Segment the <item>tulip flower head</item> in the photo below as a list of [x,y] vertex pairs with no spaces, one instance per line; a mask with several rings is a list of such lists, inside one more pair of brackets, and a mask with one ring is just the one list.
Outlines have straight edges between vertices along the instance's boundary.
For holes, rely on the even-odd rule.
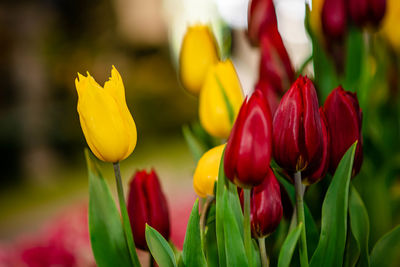
[[180,52],[179,67],[180,79],[185,89],[193,94],[199,94],[207,74],[209,67],[217,63],[219,58],[217,44],[211,29],[205,25],[195,25],[188,28],[183,40]]
[[261,91],[256,90],[249,99],[244,102],[240,110],[227,144],[224,159],[224,167],[226,176],[237,185],[243,188],[247,188],[261,184],[268,173],[272,150],[272,121],[268,104],[264,96]]
[[318,108],[318,98],[313,83],[306,77],[300,76],[283,97],[275,113],[273,121],[273,148],[274,158],[277,163],[288,172],[304,171],[308,168],[314,168],[320,164],[323,151],[323,135],[320,114]]
[[322,27],[325,34],[328,39],[332,40],[337,39],[342,39],[347,29],[347,9],[345,0],[325,0],[322,9]]
[[151,170],[148,174],[145,170],[136,172],[130,183],[128,198],[127,208],[136,247],[144,250],[148,249],[145,237],[145,227],[146,223],[158,231],[164,238],[168,240],[170,235],[170,227],[168,207],[165,197],[160,185],[158,177],[154,170]]
[[218,178],[220,162],[221,160],[223,151],[225,147],[225,144],[213,148],[208,151],[202,156],[198,162],[196,169],[194,173],[193,182],[193,186],[195,191],[197,195],[204,198],[208,196],[214,196],[214,185]]
[[219,62],[215,65],[209,68],[208,73],[199,96],[199,113],[200,121],[204,129],[210,134],[216,137],[227,138],[229,135],[243,100],[243,95],[241,85],[233,64],[230,59],[229,60]]
[[[250,215],[252,236],[255,238],[261,238],[267,236],[275,231],[281,221],[283,214],[283,209],[279,184],[271,168],[268,168],[268,173],[261,185],[256,186],[251,189],[250,211]],[[243,203],[243,189],[240,193],[241,202]]]
[[355,154],[353,170],[353,176],[355,176],[360,170],[363,159],[363,143],[361,131],[362,127],[362,111],[359,105],[356,94],[346,91],[340,86],[332,91],[326,100],[323,107],[327,122],[331,138],[331,153],[329,170],[333,175],[342,157],[352,144],[358,139],[358,142]]
[[114,163],[122,160],[128,157],[135,148],[137,140],[137,132],[135,123],[126,104],[124,86],[120,75],[113,65],[110,79],[104,84],[104,88],[99,85],[88,72],[87,77],[78,73],[78,77],[75,81],[76,89],[78,93],[78,103],[77,108],[82,129],[87,143],[92,151],[100,160]]
[[251,0],[248,11],[248,36],[250,40],[253,45],[258,45],[261,35],[268,35],[269,32],[277,30],[277,21],[275,9],[274,4],[272,0]]
[[368,24],[374,25],[378,25],[384,16],[386,9],[386,0],[349,0],[348,5],[349,13],[351,18],[356,24],[360,26],[364,26]]

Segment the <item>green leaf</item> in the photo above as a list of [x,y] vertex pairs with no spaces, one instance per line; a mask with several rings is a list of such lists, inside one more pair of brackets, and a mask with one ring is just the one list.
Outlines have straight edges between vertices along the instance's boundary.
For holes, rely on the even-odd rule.
[[218,252],[219,266],[223,267],[227,266],[226,263],[225,249],[224,228],[224,199],[225,185],[224,176],[225,178],[224,170],[224,166],[223,164],[224,160],[225,148],[220,161],[219,174],[217,182],[216,205],[216,232]]
[[200,222],[199,209],[199,204],[197,198],[193,207],[191,214],[189,218],[187,229],[184,242],[182,256],[184,265],[192,267],[203,266],[207,266],[206,260],[204,254],[202,247],[202,243],[201,238],[199,220]]
[[226,184],[228,184],[228,188],[227,193],[228,191],[228,204],[234,215],[242,237],[243,239],[243,232],[244,234],[243,228],[244,218],[242,210],[238,193],[237,186],[228,180],[223,170],[222,170],[225,183]]
[[90,155],[86,148],[85,155],[88,169],[89,183],[89,207],[88,211],[89,215],[89,230],[92,249],[96,262],[98,266],[133,266],[124,233],[120,215],[108,187],[99,170],[95,162]]
[[206,149],[203,145],[196,137],[190,129],[191,128],[187,125],[185,125],[182,127],[182,131],[184,138],[195,161],[196,163],[206,151]]
[[350,27],[347,37],[346,44],[346,54],[345,73],[345,77],[343,85],[346,90],[350,90],[354,92],[357,88],[360,79],[362,67],[364,63],[363,61],[364,49],[364,42],[362,32],[355,27]]
[[344,254],[343,265],[345,267],[352,267],[356,266],[360,256],[360,250],[357,242],[352,232],[351,231],[350,227],[347,232],[347,237],[345,250]]
[[173,250],[163,236],[150,226],[146,224],[145,236],[148,247],[152,255],[157,263],[160,267],[177,267],[176,261]]
[[229,207],[228,194],[226,190],[224,193],[224,226],[225,248],[227,266],[248,266],[247,257],[246,255],[242,237],[236,219],[230,206]]
[[318,267],[322,266],[326,267],[333,266],[341,266],[343,262],[344,249],[346,244],[347,224],[347,214],[348,204],[349,186],[352,170],[355,151],[357,143],[356,141],[347,151],[341,160],[326,194],[322,208],[322,212],[321,233],[319,242],[316,250],[311,258],[310,267]]
[[395,227],[395,228],[378,240],[373,249],[370,256],[371,263],[370,267],[394,267],[399,265],[400,259],[400,225]]
[[352,233],[357,243],[360,253],[360,258],[357,266],[365,267],[369,266],[369,253],[368,249],[369,231],[369,220],[367,211],[363,202],[360,196],[354,186],[350,186],[350,191],[349,204],[350,224]]
[[211,205],[207,215],[207,220],[205,232],[205,254],[207,262],[207,266],[212,267],[219,267],[218,250],[216,236],[216,218],[215,220],[216,207],[215,203],[211,204]]
[[300,236],[303,225],[301,222],[296,228],[292,229],[288,235],[287,236],[282,246],[279,254],[278,263],[278,267],[289,267],[292,257],[294,251],[297,243]]

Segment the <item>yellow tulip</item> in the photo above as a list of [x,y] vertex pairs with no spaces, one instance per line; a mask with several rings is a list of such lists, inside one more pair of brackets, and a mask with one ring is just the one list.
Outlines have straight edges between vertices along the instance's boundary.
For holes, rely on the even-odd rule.
[[398,0],[388,0],[387,3],[386,13],[383,19],[381,32],[383,33],[383,34],[388,40],[393,47],[399,52],[400,52],[400,27],[399,29],[400,21],[400,1]]
[[198,163],[194,174],[193,181],[193,186],[195,191],[197,195],[204,198],[205,197],[214,195],[214,185],[217,180],[219,171],[220,162],[225,145],[225,144],[213,148],[206,152],[200,159]]
[[312,31],[321,42],[323,40],[323,36],[321,18],[322,9],[324,2],[324,0],[312,0],[312,9],[309,14],[309,19],[310,27]]
[[75,83],[78,95],[78,103],[77,108],[82,129],[87,143],[92,151],[100,160],[114,163],[122,160],[128,157],[135,148],[137,140],[137,132],[135,123],[126,104],[125,95],[125,91],[121,76],[113,65],[110,79],[105,83],[103,88],[96,82],[92,76],[88,73],[86,77],[78,73],[78,78],[76,78]]
[[202,86],[209,67],[218,61],[218,51],[216,42],[213,34],[208,26],[202,25],[196,25],[188,28],[183,40],[180,52],[179,69],[180,67],[180,79],[185,89],[193,94],[198,94]]
[[229,60],[218,63],[210,68],[207,74],[206,79],[200,93],[199,106],[199,113],[200,121],[204,129],[210,134],[216,137],[225,138],[229,136],[233,123],[238,113],[243,100],[243,96],[240,82],[232,62]]

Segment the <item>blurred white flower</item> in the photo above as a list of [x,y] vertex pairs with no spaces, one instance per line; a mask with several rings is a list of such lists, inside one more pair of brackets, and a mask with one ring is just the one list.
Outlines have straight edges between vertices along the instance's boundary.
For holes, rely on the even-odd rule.
[[237,29],[247,29],[247,19],[249,0],[214,0],[216,4],[219,13],[225,22],[231,27]]

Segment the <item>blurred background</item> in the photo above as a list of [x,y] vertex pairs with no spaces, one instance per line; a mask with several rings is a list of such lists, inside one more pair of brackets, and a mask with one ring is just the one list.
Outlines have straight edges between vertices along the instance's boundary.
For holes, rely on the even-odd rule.
[[[138,128],[138,142],[134,154],[121,164],[126,187],[135,170],[154,167],[158,173],[169,203],[173,227],[185,226],[195,195],[192,186],[192,175],[195,165],[182,135],[182,126],[197,120],[197,98],[186,93],[179,83],[176,72],[180,42],[187,25],[197,22],[205,22],[211,25],[220,44],[229,40],[232,57],[246,95],[252,91],[258,74],[259,52],[250,46],[245,38],[248,0],[99,0],[95,1],[83,0],[1,0],[0,5],[0,240],[0,266],[15,266],[14,258],[40,262],[40,255],[61,255],[74,266],[89,266],[93,264],[87,233],[86,210],[88,198],[88,184],[83,149],[87,146],[82,133],[76,108],[77,98],[74,81],[78,72],[85,74],[87,70],[102,85],[109,78],[112,64],[116,66],[124,81],[127,103]],[[313,51],[303,23],[305,14],[304,0],[275,0],[279,28],[295,69],[299,68]],[[374,240],[400,221],[399,216],[393,215],[400,205],[399,160],[390,168],[382,169],[382,177],[390,176],[390,182],[397,190],[386,196],[380,195],[379,205],[374,206],[371,192],[360,190],[369,209],[386,209],[385,218],[376,235],[372,234]],[[111,164],[102,164],[101,168],[113,190],[114,184]],[[395,129],[389,140],[398,142],[398,115],[393,115],[397,124],[381,126]],[[64,251],[58,240],[74,245],[74,251],[80,251],[78,256],[70,251]],[[184,235],[173,231],[172,239],[181,242]],[[366,148],[366,152],[379,156],[376,151]],[[380,131],[371,129],[373,136],[380,135]],[[385,179],[382,186],[390,183]],[[312,66],[307,69],[312,74]]]

